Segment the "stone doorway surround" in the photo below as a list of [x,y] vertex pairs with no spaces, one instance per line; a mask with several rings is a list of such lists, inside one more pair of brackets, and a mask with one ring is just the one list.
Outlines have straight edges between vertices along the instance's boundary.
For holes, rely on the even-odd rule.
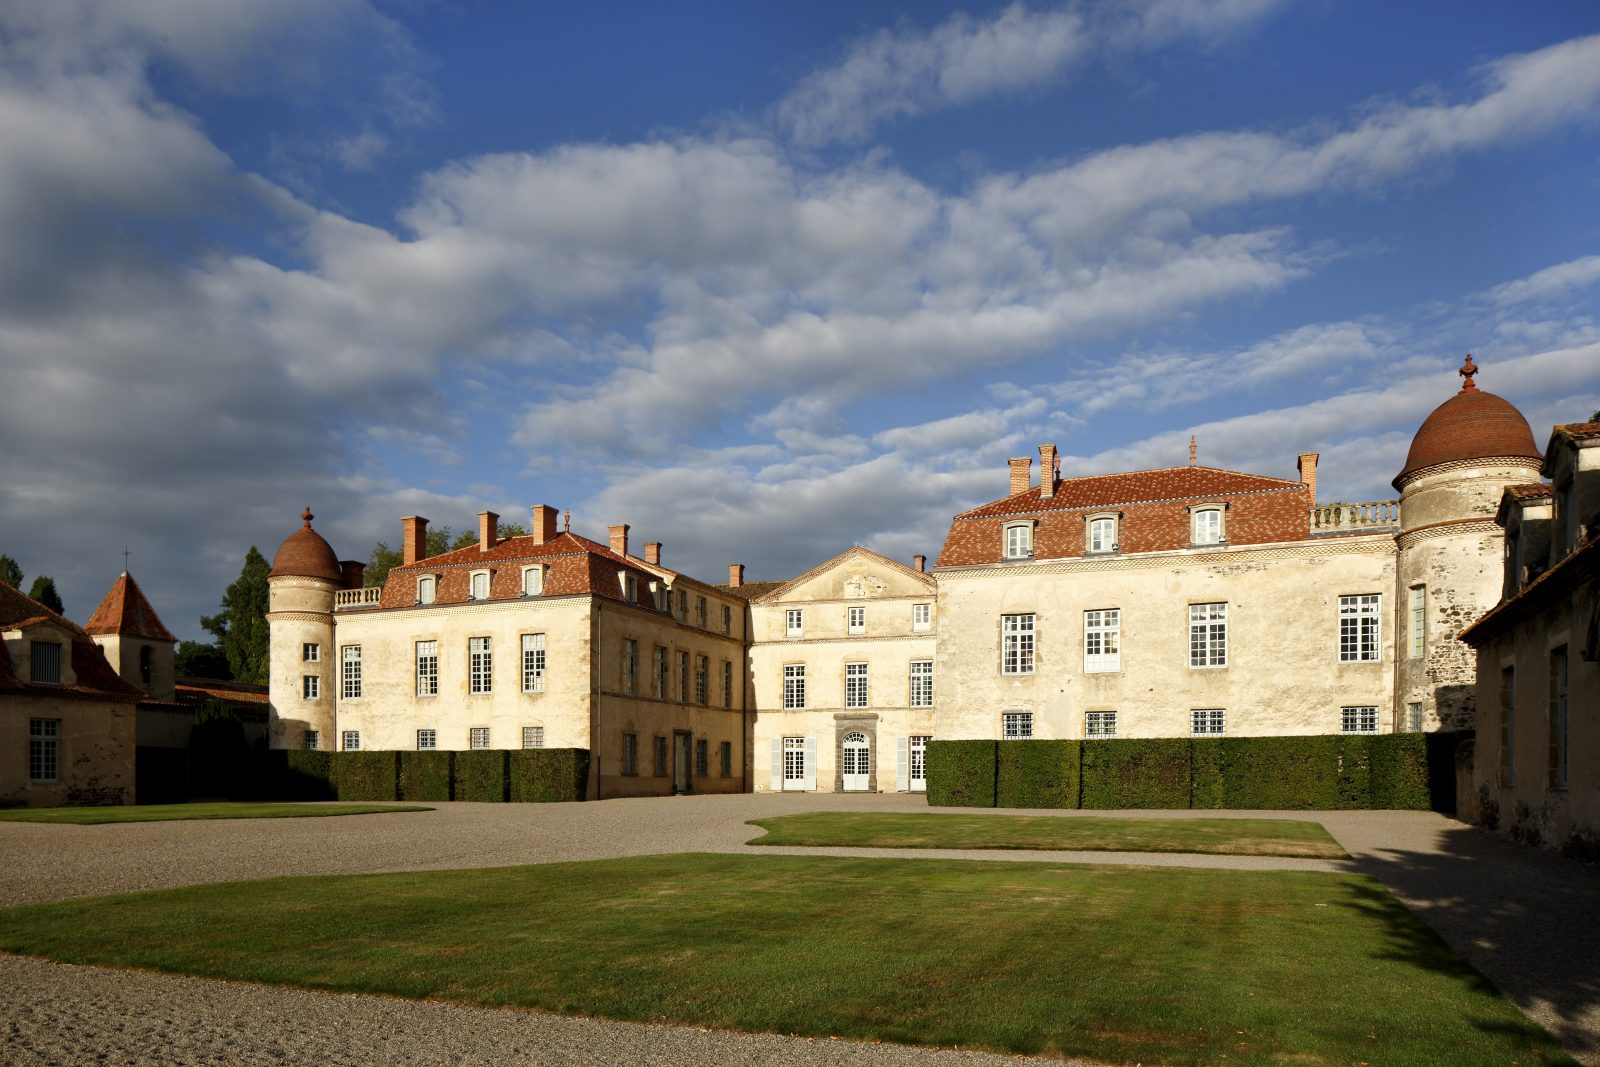
[[835,771],[833,786],[835,792],[843,793],[844,737],[851,732],[861,732],[867,737],[869,748],[868,786],[866,792],[875,794],[878,790],[879,746],[877,732],[878,716],[874,713],[852,711],[835,713],[834,761]]

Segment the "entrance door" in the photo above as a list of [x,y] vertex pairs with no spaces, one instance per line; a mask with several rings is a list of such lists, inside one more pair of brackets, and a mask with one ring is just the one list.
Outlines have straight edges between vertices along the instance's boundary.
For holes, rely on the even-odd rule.
[[673,792],[678,793],[687,793],[691,791],[690,771],[691,767],[691,735],[683,732],[674,732]]
[[786,791],[799,791],[807,789],[805,739],[801,737],[784,737],[782,746],[783,776],[782,788]]
[[865,791],[869,789],[869,740],[863,732],[855,731],[846,735],[843,741],[843,779],[842,786],[845,791]]
[[931,737],[914,735],[909,738],[909,762],[908,787],[910,792],[926,792],[926,746]]

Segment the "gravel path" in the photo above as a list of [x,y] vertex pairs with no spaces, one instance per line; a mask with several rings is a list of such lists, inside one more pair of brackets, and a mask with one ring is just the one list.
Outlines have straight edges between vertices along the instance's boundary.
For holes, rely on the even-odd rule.
[[[743,844],[760,831],[745,820],[812,810],[926,811],[921,796],[761,795],[620,800],[568,805],[441,804],[436,811],[331,818],[61,826],[0,822],[0,902],[15,903],[271,876],[484,867],[692,851],[945,857],[1360,872],[1379,879],[1534,1018],[1551,1029],[1583,1064],[1600,1063],[1600,871],[1509,843],[1429,812],[1037,812],[1068,819],[1079,815],[1190,818],[1273,816],[1320,821],[1351,854],[1350,861],[1125,853],[761,848]],[[1020,1062],[1014,1057],[981,1057],[865,1043],[737,1034],[283,989],[55,964],[0,955],[0,1060],[9,1063],[151,1062],[186,1063],[329,1062],[464,1063],[845,1064]]]

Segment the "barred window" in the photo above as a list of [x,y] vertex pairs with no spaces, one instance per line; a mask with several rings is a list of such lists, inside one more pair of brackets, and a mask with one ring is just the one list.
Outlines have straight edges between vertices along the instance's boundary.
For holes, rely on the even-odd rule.
[[307,675],[302,677],[302,697],[306,700],[314,700],[319,698],[320,688],[320,678],[315,675]]
[[1221,667],[1227,666],[1227,624],[1228,604],[1224,603],[1192,604],[1188,607],[1190,647],[1189,667],[1194,668]]
[[695,742],[695,774],[700,777],[707,776],[709,772],[708,765],[708,740],[698,738]]
[[1001,617],[1002,657],[1002,674],[1030,674],[1034,672],[1035,630],[1035,614],[1008,614]]
[[303,742],[304,750],[313,751],[319,750],[320,738],[319,731],[313,730],[307,730],[304,735]]
[[1377,724],[1378,710],[1376,706],[1341,707],[1341,734],[1372,734],[1377,732]]
[[31,641],[30,646],[30,681],[39,684],[60,685],[62,680],[62,645],[54,642]]
[[29,778],[33,781],[55,781],[59,778],[61,719],[30,719],[29,734]]
[[540,726],[523,726],[522,731],[522,749],[540,749],[544,747],[544,728]]
[[1084,611],[1084,672],[1116,671],[1120,669],[1120,609],[1100,609]]
[[653,771],[656,776],[666,776],[668,772],[668,739],[662,735],[655,735],[654,740],[654,764]]
[[621,773],[627,775],[637,775],[637,735],[633,733],[623,733],[622,738],[622,768]]
[[342,670],[342,685],[341,694],[344,699],[360,698],[362,694],[362,654],[360,645],[348,645],[341,648]]
[[492,653],[491,639],[487,637],[469,638],[469,692],[474,693],[488,693],[492,691]]
[[933,660],[918,660],[910,662],[909,689],[909,707],[933,707]]
[[438,665],[437,640],[415,642],[416,671],[416,692],[418,696],[435,696],[438,691]]
[[856,635],[864,634],[866,630],[866,607],[852,606],[847,609],[847,629],[849,634]]
[[868,665],[864,663],[846,663],[845,668],[846,698],[845,703],[846,708],[864,708],[868,706]]
[[437,746],[437,729],[425,728],[416,730],[416,746],[419,751],[435,750]]
[[359,751],[361,747],[359,731],[351,730],[347,730],[342,732],[342,749],[345,751]]
[[525,634],[521,636],[522,652],[522,691],[530,693],[543,692],[545,687],[546,653],[544,633],[538,634]]
[[621,684],[624,693],[631,695],[635,694],[637,690],[637,643],[634,639],[624,638],[621,643]]
[[486,750],[490,748],[490,727],[470,727],[469,732],[469,748],[475,750]]
[[1003,713],[1003,736],[1007,739],[1027,739],[1033,737],[1033,713],[1029,711],[1011,711]]
[[722,741],[719,746],[720,775],[725,778],[732,776],[732,761],[731,756],[732,744],[728,741]]
[[1089,738],[1115,738],[1117,731],[1117,711],[1092,711],[1085,714],[1085,736]]
[[1222,736],[1225,731],[1225,711],[1221,709],[1199,709],[1191,711],[1191,736]]
[[804,664],[786,664],[783,669],[784,677],[783,705],[785,709],[800,709],[805,707],[806,693],[806,669]]
[[1340,596],[1339,601],[1339,658],[1341,662],[1375,662],[1381,659],[1380,635],[1381,627],[1379,594]]

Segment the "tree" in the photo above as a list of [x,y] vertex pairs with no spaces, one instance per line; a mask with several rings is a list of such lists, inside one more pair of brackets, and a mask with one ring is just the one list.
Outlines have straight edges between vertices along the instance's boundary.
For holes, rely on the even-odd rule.
[[52,577],[41,575],[35,578],[28,594],[30,598],[42,604],[58,614],[64,614],[63,604]]
[[239,578],[226,589],[221,602],[222,610],[218,615],[201,617],[201,626],[217,638],[217,644],[225,654],[233,679],[241,682],[267,684],[270,659],[269,631],[267,621],[269,563],[253,545],[247,553]]
[[0,581],[20,590],[23,579],[23,573],[18,563],[7,555],[0,555]]
[[1598,410],[1591,415],[1590,422],[1600,422],[1600,410]]
[[[375,545],[364,573],[364,585],[370,587],[381,587],[391,568],[402,565],[403,555],[402,550],[390,548],[387,542],[381,541]],[[429,557],[477,544],[477,534],[467,530],[453,537],[450,526],[442,526],[428,531],[424,553]],[[503,523],[497,527],[497,535],[501,540],[528,535],[528,530],[519,524]]]
[[217,645],[185,640],[178,645],[175,658],[175,670],[177,675],[213,679],[228,680],[232,677],[227,656]]

